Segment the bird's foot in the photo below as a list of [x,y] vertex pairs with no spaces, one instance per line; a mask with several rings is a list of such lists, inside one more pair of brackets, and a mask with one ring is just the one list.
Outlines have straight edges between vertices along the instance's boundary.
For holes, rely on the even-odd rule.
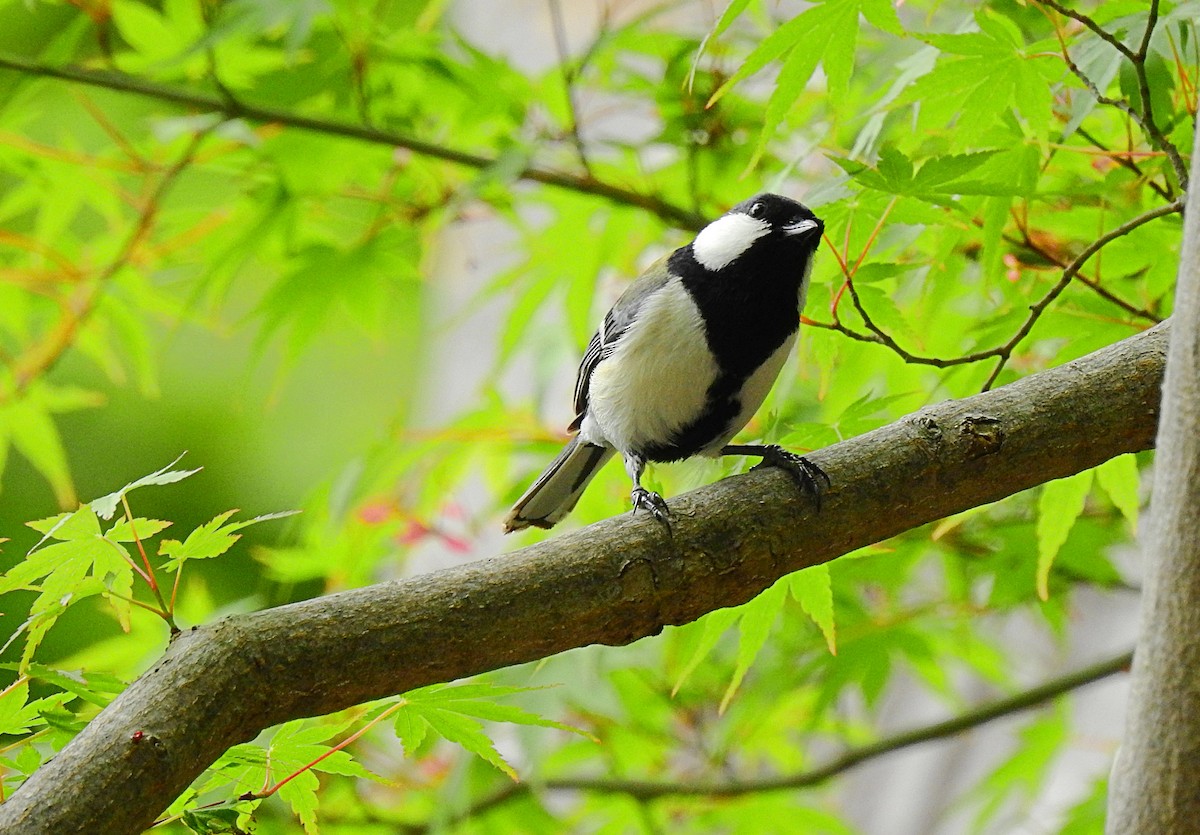
[[670,525],[669,518],[671,514],[666,502],[659,494],[639,486],[634,487],[631,494],[633,509],[635,515],[640,508],[645,508],[670,532]]
[[831,485],[830,479],[823,469],[805,457],[772,444],[763,446],[760,452],[762,459],[753,469],[764,467],[774,467],[782,469],[789,473],[801,489],[813,496],[818,510],[820,509],[823,490]]

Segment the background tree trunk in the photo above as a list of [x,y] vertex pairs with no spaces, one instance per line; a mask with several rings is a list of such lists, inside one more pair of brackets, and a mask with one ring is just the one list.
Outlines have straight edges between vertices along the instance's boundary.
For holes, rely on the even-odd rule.
[[[1163,453],[1156,457],[1149,517],[1144,539],[1145,579],[1141,622],[1125,731],[1110,789],[1108,831],[1114,835],[1200,832],[1200,192],[1192,188],[1188,194],[1183,242],[1157,446]],[[1199,133],[1194,153],[1200,153]]]

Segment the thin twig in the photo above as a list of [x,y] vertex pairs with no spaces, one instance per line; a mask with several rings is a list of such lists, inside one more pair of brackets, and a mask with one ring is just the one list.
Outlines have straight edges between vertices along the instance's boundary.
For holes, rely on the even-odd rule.
[[1067,8],[1055,0],[1038,0],[1039,3],[1080,22],[1116,49],[1131,62],[1138,82],[1141,110],[1135,110],[1126,100],[1107,97],[1071,58],[1062,32],[1056,28],[1055,32],[1060,44],[1061,54],[1069,69],[1085,86],[1098,102],[1119,108],[1141,127],[1152,145],[1166,154],[1182,190],[1186,191],[1188,180],[1188,172],[1178,149],[1166,136],[1154,121],[1148,79],[1145,64],[1151,38],[1158,19],[1158,0],[1152,0],[1146,26],[1139,49],[1136,53],[1085,14]]
[[[143,80],[126,74],[71,66],[54,66],[0,53],[0,68],[100,87],[218,113],[228,118],[240,118],[256,122],[280,124],[303,130],[406,149],[417,154],[476,169],[488,169],[496,164],[495,158],[456,149],[443,144],[423,140],[398,132],[361,125],[308,116],[282,109],[226,100],[218,96]],[[616,204],[644,209],[667,223],[686,230],[699,230],[707,222],[702,214],[675,205],[655,195],[638,192],[593,178],[530,165],[518,174],[519,178],[602,198]]]
[[989,390],[1010,358],[1013,350],[1028,334],[1047,307],[1062,293],[1090,258],[1110,242],[1131,232],[1142,225],[1157,218],[1182,211],[1183,207],[1182,199],[1150,210],[1134,218],[1102,236],[1085,248],[1063,271],[1061,278],[1042,299],[1030,307],[1030,314],[1017,332],[998,352],[1000,360],[985,383],[982,390]]
[[[508,785],[478,802],[449,822],[456,823],[479,815],[501,804],[535,790],[563,790],[625,795],[640,800],[651,800],[666,797],[695,797],[728,798],[781,790],[794,790],[819,785],[865,762],[918,744],[949,738],[999,719],[1037,707],[1083,687],[1129,669],[1133,652],[1126,652],[1013,696],[986,704],[948,720],[894,735],[849,751],[823,766],[794,774],[763,778],[720,781],[657,781],[611,778],[556,778],[541,782]],[[432,831],[432,825],[408,827],[404,831],[416,833]]]
[[[995,358],[999,360],[983,387],[984,391],[990,389],[1009,360],[1013,351],[1028,334],[1048,307],[1078,275],[1088,260],[1110,242],[1131,232],[1150,221],[1182,210],[1182,201],[1178,200],[1139,215],[1098,238],[1063,268],[1062,275],[1052,288],[1037,302],[1030,306],[1030,313],[1016,333],[1002,345],[958,357],[942,358],[914,354],[903,347],[871,318],[856,290],[852,280],[847,282],[855,307],[872,333],[866,334],[853,330],[836,319],[829,323],[804,318],[805,325],[836,331],[855,340],[883,345],[901,357],[905,362],[943,368],[973,363]],[[1113,301],[1131,312],[1137,310],[1113,297]],[[1153,316],[1143,311],[1138,311],[1138,315]],[[1097,289],[1093,282],[1087,286]]]
[[63,314],[57,325],[41,340],[24,351],[12,364],[12,385],[9,391],[0,393],[0,403],[18,397],[34,380],[43,375],[56,364],[71,345],[80,326],[90,317],[107,284],[130,260],[139,246],[150,233],[164,197],[179,176],[192,161],[198,148],[212,129],[206,129],[196,133],[176,162],[166,169],[146,200],[131,231],[115,257],[91,282],[81,283],[62,304]]
[[579,161],[589,178],[594,177],[579,129],[578,107],[575,98],[574,82],[577,74],[570,68],[569,51],[560,0],[547,0],[551,18],[556,50],[559,58],[569,121],[568,130],[576,149]]
[[1087,15],[1060,4],[1057,0],[1038,0],[1038,2],[1053,9],[1063,15],[1073,19],[1082,24],[1103,40],[1111,45],[1132,62],[1137,60],[1135,53],[1116,37],[1103,28]]
[[1132,60],[1137,78],[1142,109],[1142,124],[1154,145],[1165,152],[1174,170],[1181,189],[1186,191],[1189,180],[1188,168],[1184,163],[1178,149],[1165,135],[1154,119],[1148,76],[1146,69],[1146,59],[1153,32],[1158,20],[1159,4],[1158,0],[1151,0],[1146,27],[1140,47]]
[[[1075,277],[1098,295],[1133,316],[1154,324],[1163,321],[1163,317],[1159,316],[1147,309],[1141,308],[1109,291],[1099,280],[1078,272]],[[1007,234],[1003,238],[1012,245],[1028,249],[1060,268],[1064,268],[1068,265],[1055,254],[1039,245],[1028,233],[1022,226],[1022,237],[1018,238]]]
[[1107,157],[1117,164],[1133,172],[1144,180],[1147,185],[1165,200],[1173,200],[1173,194],[1166,188],[1160,185],[1144,172],[1131,155],[1112,151],[1096,138],[1086,131],[1083,127],[1079,126],[1075,129],[1078,134],[1100,151],[1107,152]]

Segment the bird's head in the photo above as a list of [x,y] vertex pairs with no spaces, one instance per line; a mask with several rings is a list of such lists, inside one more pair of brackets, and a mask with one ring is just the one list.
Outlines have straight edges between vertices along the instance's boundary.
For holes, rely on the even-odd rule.
[[753,251],[768,250],[782,258],[811,256],[818,245],[824,228],[823,223],[811,210],[795,200],[771,193],[762,193],[740,203],[702,229],[693,242],[692,249],[696,262],[709,271],[718,272]]

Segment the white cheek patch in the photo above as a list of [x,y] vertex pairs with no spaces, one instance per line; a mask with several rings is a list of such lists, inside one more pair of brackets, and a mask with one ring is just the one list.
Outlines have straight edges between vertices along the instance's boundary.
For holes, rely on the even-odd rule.
[[696,237],[692,246],[694,256],[699,264],[711,271],[716,271],[724,268],[741,256],[755,241],[770,232],[770,226],[768,222],[739,213],[722,216],[705,227]]

